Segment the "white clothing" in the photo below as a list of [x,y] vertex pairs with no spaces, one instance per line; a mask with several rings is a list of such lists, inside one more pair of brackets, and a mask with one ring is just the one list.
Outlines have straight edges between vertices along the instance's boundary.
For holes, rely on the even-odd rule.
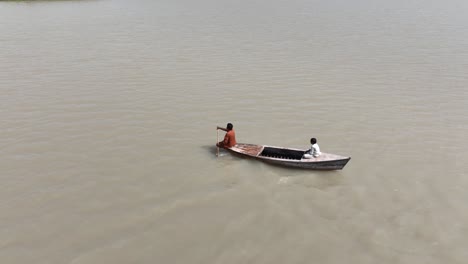
[[316,143],[317,144],[313,144],[311,147],[310,151],[312,155],[312,156],[317,157],[321,155],[321,153],[319,145]]
[[309,150],[307,150],[303,156],[303,158],[308,159],[312,158],[313,157],[317,158],[318,157],[321,155],[320,146],[319,148],[318,144],[313,144]]

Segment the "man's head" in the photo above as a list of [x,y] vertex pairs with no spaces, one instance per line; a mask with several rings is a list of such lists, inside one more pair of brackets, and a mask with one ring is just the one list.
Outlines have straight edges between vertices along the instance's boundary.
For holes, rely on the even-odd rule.
[[310,139],[311,144],[316,144],[317,142],[316,138],[311,138],[311,141]]
[[233,127],[232,123],[228,123],[226,129],[228,130],[232,130],[233,128]]

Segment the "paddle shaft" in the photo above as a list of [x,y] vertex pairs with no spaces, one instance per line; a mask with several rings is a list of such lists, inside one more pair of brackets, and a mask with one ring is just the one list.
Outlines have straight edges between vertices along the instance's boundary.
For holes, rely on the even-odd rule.
[[216,139],[217,153],[216,155],[218,158],[219,154],[219,148],[218,144],[219,140],[219,131],[220,130],[216,129],[217,133],[217,141]]

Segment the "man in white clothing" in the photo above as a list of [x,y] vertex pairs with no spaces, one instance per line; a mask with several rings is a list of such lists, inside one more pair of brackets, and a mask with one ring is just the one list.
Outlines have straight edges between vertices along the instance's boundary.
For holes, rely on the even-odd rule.
[[311,142],[312,145],[310,149],[304,152],[303,158],[308,159],[312,158],[316,158],[320,156],[321,154],[319,144],[318,146],[316,138],[311,138],[310,142]]

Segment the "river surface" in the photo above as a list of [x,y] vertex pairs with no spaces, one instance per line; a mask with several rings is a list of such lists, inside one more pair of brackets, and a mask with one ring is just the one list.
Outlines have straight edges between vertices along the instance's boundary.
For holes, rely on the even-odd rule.
[[[212,0],[141,0],[137,1],[105,0],[97,1],[0,1],[0,263],[72,264],[105,263],[263,263],[404,264],[467,263],[468,254],[468,0],[330,0],[256,1]],[[310,137],[316,137],[322,151],[353,157],[344,170],[328,172],[291,170],[233,156],[222,150],[216,158],[216,128],[232,121],[239,142],[302,148],[308,148]]]

